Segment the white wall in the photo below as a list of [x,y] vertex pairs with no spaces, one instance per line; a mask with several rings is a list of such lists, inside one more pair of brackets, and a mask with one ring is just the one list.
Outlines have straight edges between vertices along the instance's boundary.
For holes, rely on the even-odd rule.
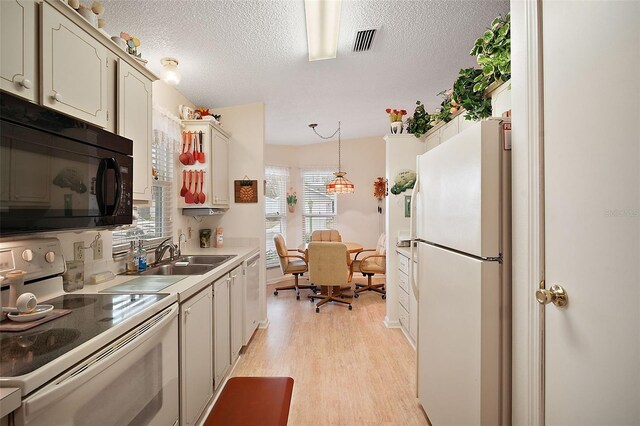
[[[225,215],[210,217],[203,217],[195,229],[223,227],[225,237],[258,239],[261,252],[261,270],[265,269],[264,195],[263,191],[264,173],[264,103],[256,103],[232,107],[215,109],[215,113],[222,115],[221,121],[225,130],[232,134],[229,146],[229,173],[230,209]],[[234,203],[234,180],[240,180],[247,176],[252,180],[257,180],[259,192],[258,203]],[[260,289],[260,303],[262,311],[261,317],[264,325],[266,320],[265,278],[262,273]]]
[[[375,247],[379,234],[384,231],[384,216],[377,213],[378,201],[373,195],[373,184],[377,177],[385,177],[385,149],[383,136],[346,140],[342,140],[342,169],[347,173],[346,177],[355,184],[355,193],[338,195],[337,218],[338,228],[344,241],[360,242],[364,247]],[[290,167],[290,184],[297,193],[299,200],[295,213],[287,213],[286,224],[286,239],[288,247],[296,247],[302,243],[302,182],[299,169],[318,167],[332,167],[337,169],[338,157],[338,141],[321,143],[298,146],[266,145],[265,152],[265,164]],[[273,279],[281,276],[279,269],[270,269],[268,279]],[[384,201],[379,205],[384,208]]]

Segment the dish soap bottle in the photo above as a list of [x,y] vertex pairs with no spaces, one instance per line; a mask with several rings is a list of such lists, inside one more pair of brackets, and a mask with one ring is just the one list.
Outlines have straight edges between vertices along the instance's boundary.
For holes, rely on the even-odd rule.
[[139,257],[138,257],[134,241],[131,241],[129,250],[127,254],[126,263],[126,273],[137,273],[139,269]]
[[147,253],[143,246],[143,241],[139,239],[139,247],[137,252],[138,256],[138,268],[140,272],[145,271],[147,268]]

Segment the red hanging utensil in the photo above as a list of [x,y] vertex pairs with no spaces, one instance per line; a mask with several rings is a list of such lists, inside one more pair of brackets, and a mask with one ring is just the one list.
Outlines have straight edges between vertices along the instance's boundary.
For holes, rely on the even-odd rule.
[[194,172],[195,176],[195,185],[193,199],[194,197],[194,202],[195,204],[199,204],[199,192],[198,187],[199,179],[199,175],[198,171],[196,171]]
[[183,185],[180,191],[180,196],[183,197],[185,196],[188,191],[187,187],[186,186],[186,175],[187,171],[185,170],[183,170]]
[[199,131],[199,152],[198,161],[201,163],[205,163],[205,155],[203,151],[203,132],[201,131]]
[[[189,159],[187,153],[186,154],[185,149],[187,138],[187,133],[189,132],[183,132],[182,135],[182,148],[181,153],[179,156],[179,160],[182,164],[187,165],[188,165],[188,161]],[[190,141],[190,137],[189,135],[189,139]]]
[[194,202],[194,198],[193,193],[190,192],[191,190],[192,181],[193,171],[189,171],[189,178],[188,191],[185,195],[185,203],[188,204],[193,204]]
[[200,181],[201,179],[200,185],[199,202],[202,204],[204,204],[206,200],[206,197],[204,192],[203,191],[204,175],[203,177],[204,171],[201,170],[200,173]]

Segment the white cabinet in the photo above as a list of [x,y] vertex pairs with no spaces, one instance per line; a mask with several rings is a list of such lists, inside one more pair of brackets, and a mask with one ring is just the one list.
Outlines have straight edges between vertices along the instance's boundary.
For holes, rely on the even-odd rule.
[[228,274],[213,282],[214,302],[213,322],[214,324],[214,384],[217,389],[231,366],[230,329],[229,284],[231,279]]
[[217,129],[213,127],[213,158],[211,159],[213,171],[212,176],[212,202],[214,206],[225,207],[229,207],[229,188],[228,165],[229,138]]
[[37,56],[36,31],[37,15],[36,4],[34,0],[2,0],[0,4],[0,46],[1,50],[0,71],[0,89],[4,90],[34,102],[36,101],[38,79],[36,61]]
[[195,425],[213,395],[213,373],[212,342],[213,338],[212,321],[212,288],[210,286],[182,304],[180,310],[180,379],[181,383],[180,392],[180,401],[181,425]]
[[132,140],[134,161],[133,200],[151,201],[151,188],[152,176],[151,157],[152,135],[152,82],[129,64],[124,61],[120,60],[118,66],[118,100],[117,104],[118,114],[118,134]]
[[237,360],[243,345],[243,292],[245,277],[242,272],[242,268],[239,267],[230,272],[230,289],[229,293],[230,303],[230,360],[231,366]]
[[[179,208],[228,208],[230,199],[229,192],[229,169],[228,163],[229,141],[230,135],[222,130],[218,125],[210,121],[202,120],[183,120],[187,139],[187,148],[189,144],[189,139],[198,144],[198,151],[200,147],[200,133],[202,133],[202,151],[206,157],[204,162],[197,161],[191,165],[185,165],[176,159],[176,165],[182,170],[197,172],[204,171],[204,182],[202,190],[206,196],[205,204],[186,204],[184,197],[179,197]],[[189,151],[193,153],[193,142]],[[195,183],[191,188],[195,190]],[[177,187],[178,192],[182,185]]]
[[426,151],[428,151],[434,148],[438,145],[440,140],[439,133],[440,132],[435,132],[426,137],[425,142],[426,147]]
[[109,77],[107,70],[107,51],[106,47],[45,1],[42,5],[41,34],[41,82],[40,104],[103,127],[107,127],[107,81]]
[[260,255],[259,253],[244,262],[243,267],[243,272],[245,277],[244,288],[244,329],[243,344],[247,345],[257,327],[260,320],[259,290],[260,286]]
[[[403,253],[398,253],[398,264],[397,275],[399,286],[398,304],[399,320],[401,327],[411,343],[415,346],[417,335],[417,310],[418,308],[416,295],[414,294],[411,282],[411,272],[410,267],[411,261],[408,256]],[[414,267],[414,271],[418,270]]]

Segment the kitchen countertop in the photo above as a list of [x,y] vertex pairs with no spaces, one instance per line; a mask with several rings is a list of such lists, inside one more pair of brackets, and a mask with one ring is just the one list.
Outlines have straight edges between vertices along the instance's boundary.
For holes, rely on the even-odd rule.
[[[246,259],[259,252],[258,245],[248,245],[246,246],[237,246],[220,248],[194,249],[189,249],[188,253],[183,253],[182,256],[195,255],[237,255],[207,273],[200,275],[190,275],[170,286],[165,288],[158,292],[166,294],[175,295],[179,303],[183,302],[200,291],[205,288],[217,279],[241,264]],[[76,291],[78,293],[89,294],[101,292],[108,292],[109,288],[126,282],[139,277],[153,277],[153,275],[118,275],[112,280],[95,285],[91,284],[85,284],[84,288]]]
[[21,395],[20,388],[14,387],[8,388],[0,388],[0,418],[4,417],[15,410],[20,407],[21,403]]

